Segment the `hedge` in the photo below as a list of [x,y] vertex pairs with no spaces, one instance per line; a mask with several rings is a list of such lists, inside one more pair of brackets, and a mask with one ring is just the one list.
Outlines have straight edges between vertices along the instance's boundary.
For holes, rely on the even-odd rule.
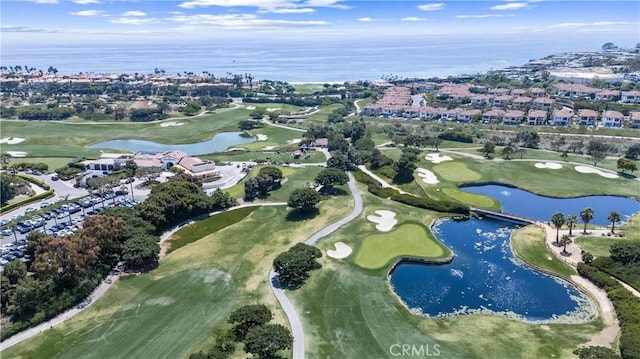
[[362,171],[355,171],[353,174],[355,179],[360,183],[367,184],[367,188],[370,193],[382,198],[390,198],[391,200],[412,206],[441,212],[454,213],[468,215],[470,212],[470,208],[462,203],[448,200],[436,200],[425,197],[419,197],[408,194],[402,194],[392,188],[384,188],[380,186],[378,182]]
[[612,302],[614,307],[620,324],[621,330],[620,342],[619,346],[622,358],[627,358],[640,359],[640,300],[618,282],[607,274],[595,268],[584,263],[579,263],[577,267],[578,273],[592,282],[597,286],[603,288]]
[[53,190],[49,190],[40,194],[30,197],[19,202],[14,203],[4,206],[0,208],[0,213],[4,213],[12,210],[23,205],[37,201],[43,199],[51,197],[55,194]]
[[35,184],[40,187],[46,190],[49,190],[50,188],[51,187],[41,180],[25,175],[21,174],[16,174],[16,176],[21,178],[31,183]]

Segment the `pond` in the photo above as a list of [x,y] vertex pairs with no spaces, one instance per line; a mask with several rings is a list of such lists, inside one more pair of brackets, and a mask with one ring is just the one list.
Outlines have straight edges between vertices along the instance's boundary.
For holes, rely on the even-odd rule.
[[427,265],[411,263],[400,264],[390,276],[390,281],[394,291],[413,312],[431,317],[488,312],[533,322],[541,322],[557,320],[574,322],[588,320],[591,314],[587,297],[569,284],[536,271],[517,260],[511,251],[509,241],[511,233],[516,227],[510,223],[493,220],[471,219],[463,222],[448,220],[442,221],[432,227],[433,232],[437,239],[454,250],[455,256],[451,263],[443,265]]
[[223,151],[229,147],[237,145],[250,143],[254,141],[254,137],[241,137],[242,132],[223,132],[217,134],[212,138],[206,141],[188,144],[163,144],[150,141],[134,139],[115,140],[105,141],[89,145],[88,148],[114,149],[127,150],[134,153],[139,152],[144,152],[157,153],[169,151],[181,151],[191,156],[200,155]]
[[[453,250],[456,255],[451,263],[443,265],[428,265],[412,263],[403,263],[397,266],[389,278],[393,290],[412,311],[427,316],[444,316],[482,312],[489,312],[533,322],[559,321],[566,322],[586,321],[592,313],[586,296],[570,284],[537,271],[518,260],[510,250],[510,233],[516,228],[515,224],[489,219],[471,219],[466,221],[444,220],[431,227],[435,237]],[[614,196],[596,196],[562,199],[539,196],[523,190],[497,185],[486,185],[462,188],[465,191],[489,196],[500,200],[504,212],[547,221],[557,211],[578,216],[582,209],[590,207],[595,211],[595,217],[590,223],[608,225],[607,216],[613,210],[619,211],[624,219],[640,210],[640,202],[634,199]]]
[[498,185],[484,185],[460,188],[462,191],[493,197],[499,201],[503,212],[520,215],[544,221],[549,221],[554,213],[559,211],[566,215],[576,215],[580,221],[580,211],[590,206],[594,211],[595,216],[590,222],[591,224],[606,225],[611,224],[607,219],[610,212],[615,210],[622,214],[623,221],[627,219],[633,214],[640,211],[640,201],[630,198],[614,196],[589,196],[570,198],[555,198],[540,196],[524,190]]

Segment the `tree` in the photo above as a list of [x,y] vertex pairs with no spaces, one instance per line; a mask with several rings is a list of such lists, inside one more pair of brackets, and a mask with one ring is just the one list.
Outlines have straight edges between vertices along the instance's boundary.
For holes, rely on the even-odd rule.
[[610,150],[610,146],[607,144],[599,140],[594,139],[589,142],[587,149],[587,154],[589,155],[595,166],[606,157],[607,152]]
[[140,233],[135,235],[124,242],[122,249],[122,258],[125,264],[129,268],[152,268],[157,265],[158,255],[160,251],[159,240],[157,237],[147,234]]
[[635,242],[624,242],[620,243],[617,243],[611,246],[610,251],[611,255],[611,259],[626,266],[632,264],[636,264],[640,263],[640,246]]
[[62,237],[44,237],[37,248],[34,261],[32,265],[32,270],[36,272],[40,278],[51,278],[57,281],[61,281],[71,286],[79,282],[85,274],[89,272],[97,262],[100,249],[96,242],[95,238],[89,236],[82,232]]
[[120,258],[121,246],[125,238],[126,225],[123,219],[111,216],[103,215],[95,215],[86,218],[83,223],[83,231],[96,239],[96,243],[100,248],[100,258],[102,263],[112,265],[118,262]]
[[346,155],[341,153],[335,154],[332,153],[332,157],[327,160],[327,167],[332,167],[342,169],[343,171],[347,171],[351,169],[351,165],[347,156]]
[[488,142],[485,142],[483,148],[482,148],[477,151],[483,154],[485,158],[490,158],[490,157],[495,151],[495,143],[490,141],[486,141]]
[[594,257],[593,254],[590,253],[583,250],[582,253],[582,261],[586,264],[590,265],[593,261]]
[[561,159],[566,162],[567,161],[569,156],[567,151],[562,151],[560,155]]
[[235,325],[233,329],[236,339],[242,341],[250,330],[254,327],[263,325],[269,322],[272,318],[272,313],[265,305],[259,304],[257,305],[247,305],[237,309],[231,313],[228,319],[228,322]]
[[569,229],[569,236],[572,236],[572,230],[574,227],[578,222],[577,216],[573,215],[570,215],[566,217],[566,224],[568,225]]
[[430,137],[427,141],[428,144],[432,145],[436,152],[439,152],[439,146],[443,141],[442,139],[437,136],[432,136],[434,137]]
[[533,131],[521,131],[523,132],[519,132],[516,136],[516,141],[520,143],[525,147],[534,149],[538,147],[540,139],[540,138],[537,132]]
[[289,288],[299,288],[309,277],[309,271],[321,268],[321,264],[315,259],[322,257],[322,252],[315,247],[305,244],[299,243],[288,250],[278,255],[274,260],[273,265],[274,269],[278,274],[278,279],[283,286]]
[[509,160],[511,155],[515,152],[515,148],[509,143],[502,149],[502,154],[505,158],[505,159]]
[[319,173],[315,179],[315,183],[316,182],[324,187],[322,188],[327,190],[327,192],[332,192],[334,185],[342,185],[348,182],[348,177],[346,173],[342,170],[337,168],[333,168],[329,167],[324,169]]
[[134,177],[138,168],[137,164],[132,160],[127,160],[129,161],[126,161],[123,167],[128,173],[129,178],[130,177]]
[[301,188],[293,191],[290,196],[288,202],[288,206],[292,208],[300,209],[306,211],[311,209],[320,202],[320,196],[314,189],[310,188]]
[[272,166],[268,166],[261,168],[258,173],[258,176],[263,175],[269,176],[271,179],[273,183],[279,183],[280,181],[283,177],[283,173],[279,168]]
[[6,204],[9,200],[15,197],[15,192],[14,188],[11,184],[10,181],[4,173],[0,173],[0,204],[2,205]]
[[595,214],[593,210],[589,207],[587,207],[580,212],[580,216],[582,220],[584,223],[584,227],[583,234],[587,234],[587,224],[593,219]]
[[258,195],[259,191],[258,190],[258,183],[256,179],[257,178],[251,178],[244,182],[244,189],[245,197],[244,195],[245,200],[251,201],[255,199]]
[[244,340],[245,345],[244,349],[247,353],[251,353],[255,355],[259,358],[274,358],[277,352],[281,350],[292,348],[293,337],[287,328],[279,324],[267,324],[265,325],[252,328],[247,334]]
[[627,171],[634,172],[637,170],[637,166],[635,162],[632,160],[625,158],[622,157],[617,160],[617,169],[624,174],[626,170]]
[[28,273],[25,263],[19,260],[15,260],[6,264],[1,274],[7,277],[9,284],[13,285],[17,284],[19,280],[26,277]]
[[563,213],[559,212],[557,212],[552,216],[551,221],[552,225],[553,224],[557,231],[556,232],[556,244],[559,244],[559,232],[560,228],[566,223]]
[[627,150],[625,154],[625,157],[632,160],[637,160],[640,156],[640,144],[636,143],[627,148]]
[[140,178],[144,178],[146,182],[153,182],[159,177],[163,170],[163,168],[158,166],[153,166],[155,167],[141,167],[136,170],[136,177]]
[[566,248],[567,244],[571,243],[571,238],[567,235],[563,235],[560,241],[560,242],[563,246],[563,249],[562,254],[566,255],[568,254],[566,250]]
[[615,211],[611,211],[607,218],[610,223],[611,221],[612,225],[611,233],[615,233],[615,224],[621,220],[621,216],[619,212]]
[[582,347],[577,349],[573,351],[573,354],[577,354],[579,359],[621,359],[621,357],[613,350],[609,348],[600,346],[592,346],[590,347]]
[[413,172],[417,167],[411,158],[416,157],[404,152],[398,161],[394,163],[395,177],[394,175],[393,181],[396,183],[408,183],[414,180]]

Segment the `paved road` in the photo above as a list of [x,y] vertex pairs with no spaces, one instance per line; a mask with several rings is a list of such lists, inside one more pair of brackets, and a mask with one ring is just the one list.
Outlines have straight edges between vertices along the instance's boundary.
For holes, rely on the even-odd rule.
[[[287,316],[290,323],[294,340],[293,345],[293,359],[303,359],[305,356],[305,344],[303,327],[295,308],[286,295],[286,292],[281,288],[276,274],[272,269],[270,273],[270,281],[273,292]],[[357,187],[354,177],[349,173],[349,180],[348,184],[354,199],[354,208],[350,214],[336,222],[320,230],[308,238],[304,243],[311,245],[315,244],[318,240],[328,235],[336,230],[343,225],[349,222],[359,216],[363,209],[362,198]]]

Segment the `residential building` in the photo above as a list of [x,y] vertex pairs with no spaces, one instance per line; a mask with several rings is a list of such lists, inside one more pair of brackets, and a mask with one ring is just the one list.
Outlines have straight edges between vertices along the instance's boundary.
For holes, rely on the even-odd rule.
[[546,124],[547,120],[547,112],[542,110],[530,110],[527,116],[527,124],[530,125],[542,125]]
[[531,104],[532,100],[532,98],[527,96],[520,96],[518,97],[517,97],[512,100],[512,104],[515,108],[522,109],[526,108]]
[[636,111],[638,112],[631,112],[629,116],[629,121],[631,129],[632,128],[640,128],[640,111]]
[[622,127],[623,122],[624,118],[623,114],[617,111],[609,110],[604,112],[601,119],[601,123],[603,127],[614,128],[618,128]]
[[464,110],[457,114],[457,120],[461,122],[470,122],[475,118],[479,118],[482,112],[478,109],[473,109],[469,110]]
[[623,91],[621,94],[621,102],[624,103],[633,103],[637,104],[640,103],[640,91]]
[[551,122],[553,126],[567,126],[572,123],[573,111],[565,108],[560,110],[555,110],[553,113],[552,121]]
[[513,97],[509,95],[501,95],[496,97],[492,100],[494,106],[498,106],[503,107],[507,105],[512,101]]
[[536,87],[529,89],[529,95],[534,99],[547,96],[546,95],[546,91],[544,89],[540,88],[534,88]]
[[542,110],[550,110],[553,108],[555,101],[552,99],[548,97],[538,97],[533,100],[533,106],[535,109]]
[[483,123],[496,123],[502,119],[505,113],[505,111],[504,110],[496,109],[492,109],[488,111],[487,111],[482,114],[482,118],[481,118]]
[[506,111],[503,116],[503,124],[508,125],[514,125],[521,124],[523,121],[525,113],[523,111],[519,110],[509,110],[511,111]]
[[596,93],[595,98],[596,101],[613,101],[616,97],[620,96],[620,91],[614,90],[603,90]]
[[595,126],[598,118],[598,112],[588,109],[582,109],[578,110],[578,124],[582,126]]

